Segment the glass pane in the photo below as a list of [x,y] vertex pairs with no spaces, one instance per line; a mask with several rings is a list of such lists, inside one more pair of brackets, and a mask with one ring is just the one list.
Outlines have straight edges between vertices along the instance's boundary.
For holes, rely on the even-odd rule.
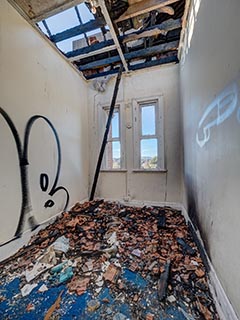
[[112,138],[119,138],[119,112],[117,111],[115,111],[113,115],[111,129],[112,127]]
[[64,11],[46,19],[47,24],[52,34],[55,34],[71,28],[76,26],[80,24],[76,13],[74,8],[70,8],[70,9]]
[[158,154],[157,139],[142,139],[141,142],[141,168],[146,169],[153,169],[157,168]]
[[106,165],[107,169],[120,169],[121,167],[121,150],[120,143],[119,141],[115,141],[113,142],[109,142],[107,143],[106,152]]
[[156,130],[155,125],[155,106],[153,105],[149,105],[147,106],[142,106],[142,112],[141,116],[142,120],[142,135],[155,135]]
[[120,149],[120,143],[119,141],[116,141],[112,142],[112,150],[113,164],[113,168],[120,168],[121,166],[120,161],[121,159],[120,152],[121,154]]

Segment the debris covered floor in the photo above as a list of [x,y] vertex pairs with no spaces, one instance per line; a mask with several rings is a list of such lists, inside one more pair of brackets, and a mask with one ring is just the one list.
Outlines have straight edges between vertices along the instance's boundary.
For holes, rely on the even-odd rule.
[[12,257],[1,263],[0,319],[111,319],[115,320],[134,319],[144,319],[148,320],[157,319],[219,319],[208,285],[207,274],[197,247],[181,213],[169,207],[146,207],[140,208],[124,206],[118,203],[99,201],[94,201],[75,205],[71,211],[64,213],[53,223],[33,236],[29,244],[20,250]]

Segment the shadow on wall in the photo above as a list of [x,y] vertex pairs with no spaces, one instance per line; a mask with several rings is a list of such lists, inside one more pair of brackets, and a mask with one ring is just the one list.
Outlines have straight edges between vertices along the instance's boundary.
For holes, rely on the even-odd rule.
[[32,127],[35,122],[40,119],[44,121],[50,128],[54,136],[57,148],[57,166],[56,175],[52,185],[50,187],[49,178],[46,173],[41,173],[39,182],[41,190],[47,193],[51,198],[46,201],[44,205],[45,208],[49,208],[55,205],[54,201],[51,199],[58,191],[63,190],[66,194],[66,201],[63,210],[67,208],[69,201],[69,195],[68,191],[65,187],[57,185],[59,178],[61,166],[61,150],[60,143],[57,132],[52,123],[46,117],[39,115],[35,115],[30,118],[27,123],[25,129],[24,135],[23,144],[22,143],[17,130],[14,124],[8,114],[0,107],[0,114],[6,122],[14,138],[17,150],[19,165],[21,183],[22,199],[20,215],[14,236],[12,239],[4,243],[0,244],[2,246],[8,243],[21,236],[23,231],[24,223],[26,217],[30,226],[32,230],[36,229],[38,225],[37,221],[32,214],[31,202],[29,190],[28,165],[29,165],[28,154],[29,137],[30,137]]

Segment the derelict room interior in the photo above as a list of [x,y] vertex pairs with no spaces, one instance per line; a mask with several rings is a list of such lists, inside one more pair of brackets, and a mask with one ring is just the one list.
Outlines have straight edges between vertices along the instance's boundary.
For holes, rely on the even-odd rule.
[[5,320],[54,319],[154,320],[158,319],[207,320],[237,320],[240,316],[240,252],[240,214],[240,143],[240,81],[239,28],[240,2],[235,0],[52,0],[0,0],[0,187],[1,215],[0,236],[0,318]]

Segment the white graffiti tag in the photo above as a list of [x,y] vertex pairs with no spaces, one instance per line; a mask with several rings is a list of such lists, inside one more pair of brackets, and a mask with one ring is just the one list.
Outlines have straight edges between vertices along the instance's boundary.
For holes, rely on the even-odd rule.
[[[238,100],[239,88],[237,82],[234,82],[225,89],[221,94],[216,97],[212,103],[208,106],[203,115],[200,121],[198,126],[198,130],[196,134],[196,141],[201,148],[210,140],[211,134],[211,130],[212,128],[221,124],[232,115],[236,108],[238,104],[239,98]],[[237,114],[237,118],[240,123],[240,108],[238,108]]]

